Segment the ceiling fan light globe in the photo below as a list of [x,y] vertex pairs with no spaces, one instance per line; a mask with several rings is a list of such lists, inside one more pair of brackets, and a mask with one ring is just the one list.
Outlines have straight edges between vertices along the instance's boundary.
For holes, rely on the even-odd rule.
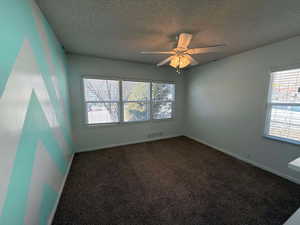
[[191,63],[189,59],[190,58],[188,58],[184,56],[177,56],[175,57],[171,60],[169,65],[175,68],[179,68],[178,67],[181,69],[186,67]]
[[191,61],[189,60],[190,59],[184,56],[182,56],[180,60],[180,63],[179,67],[181,68],[188,67],[186,66],[190,65]]

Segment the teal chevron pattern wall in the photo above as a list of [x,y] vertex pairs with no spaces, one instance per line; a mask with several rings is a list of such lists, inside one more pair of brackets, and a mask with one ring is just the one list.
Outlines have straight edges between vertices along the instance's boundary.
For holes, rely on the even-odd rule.
[[70,122],[70,115],[66,72],[67,72],[65,55],[50,26],[33,0],[0,0],[0,90],[0,146],[1,150],[0,165],[0,225],[42,225],[50,223],[73,155]]

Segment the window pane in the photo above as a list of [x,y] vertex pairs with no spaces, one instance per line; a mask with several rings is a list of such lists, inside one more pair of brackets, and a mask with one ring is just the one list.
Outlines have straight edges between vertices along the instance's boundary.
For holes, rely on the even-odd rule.
[[90,79],[84,79],[84,83],[85,101],[119,101],[119,81],[114,80],[110,80]]
[[172,102],[154,102],[152,106],[153,110],[153,118],[156,119],[165,119],[172,118]]
[[171,100],[171,101],[175,99],[175,84],[159,83],[152,83],[152,98],[156,100]]
[[293,140],[300,141],[300,106],[272,106],[270,119],[269,134],[270,135],[289,139]]
[[293,70],[288,70],[276,72],[272,73],[272,96],[271,101],[277,103],[300,103],[300,69],[295,69]]
[[131,102],[129,103],[124,103],[124,120],[125,122],[132,121],[141,121],[148,120],[149,118],[149,104],[141,102],[142,103]]
[[87,110],[88,124],[105,123],[119,122],[118,113],[118,103],[87,103]]
[[123,81],[122,84],[123,93],[122,93],[124,102],[125,101],[138,101],[143,100],[141,101],[146,101],[150,99],[150,83],[146,82],[139,82],[127,81]]

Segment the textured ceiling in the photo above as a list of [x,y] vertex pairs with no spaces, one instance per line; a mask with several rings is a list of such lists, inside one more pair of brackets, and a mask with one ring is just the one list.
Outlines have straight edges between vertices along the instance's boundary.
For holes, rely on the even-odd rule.
[[67,52],[88,55],[148,63],[156,63],[166,56],[146,55],[139,54],[145,50],[168,50],[176,46],[176,34],[183,32],[191,32],[194,36],[190,47],[199,47],[208,45],[223,44],[227,45],[223,50],[217,53],[210,53],[195,57],[200,63],[204,63],[280,40],[286,39],[300,34],[300,0],[36,0]]

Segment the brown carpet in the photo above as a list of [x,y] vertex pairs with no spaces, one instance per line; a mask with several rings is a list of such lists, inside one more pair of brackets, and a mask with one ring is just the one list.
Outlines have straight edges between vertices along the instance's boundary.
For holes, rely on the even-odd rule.
[[300,186],[245,163],[185,137],[179,137],[163,140],[112,148],[104,150],[76,154],[73,163],[67,182],[54,219],[54,225],[163,225],[263,225],[282,225],[288,218],[300,205]]

